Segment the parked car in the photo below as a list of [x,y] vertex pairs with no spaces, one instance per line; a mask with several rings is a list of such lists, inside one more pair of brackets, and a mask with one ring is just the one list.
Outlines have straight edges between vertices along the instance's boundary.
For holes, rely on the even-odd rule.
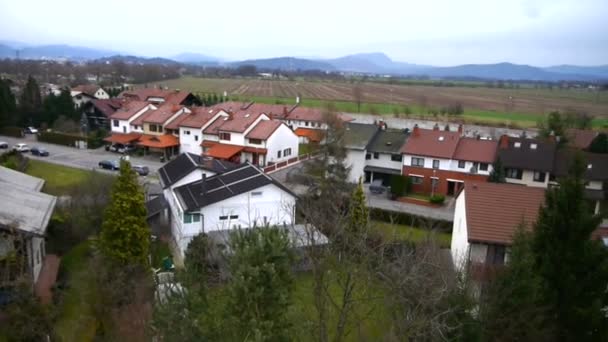
[[369,187],[371,193],[376,194],[383,194],[387,189],[384,185],[383,187],[382,181],[381,179],[377,179],[372,182]]
[[115,170],[119,170],[120,168],[120,163],[116,160],[103,160],[98,163],[98,164],[100,168],[104,169]]
[[114,144],[108,149],[113,152],[124,153],[128,153],[135,150],[135,146],[134,146],[130,144]]
[[25,131],[26,134],[37,134],[38,132],[38,130],[34,127],[30,126],[26,128]]
[[18,152],[27,152],[31,149],[30,148],[27,144],[23,143],[19,143],[13,146],[13,150],[17,151]]
[[7,142],[1,141],[0,141],[0,148],[5,149],[6,149],[10,146],[9,145]]
[[150,172],[148,167],[143,165],[133,165],[132,168],[137,174],[141,176],[145,176],[149,174],[149,172]]
[[33,154],[31,155],[44,156],[49,156],[49,152],[45,149],[41,147],[35,147],[37,146],[33,147],[32,147],[30,151]]

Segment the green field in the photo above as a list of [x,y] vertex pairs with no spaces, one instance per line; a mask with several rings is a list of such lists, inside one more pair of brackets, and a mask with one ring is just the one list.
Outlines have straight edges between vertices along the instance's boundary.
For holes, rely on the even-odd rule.
[[433,239],[437,241],[442,248],[449,248],[451,243],[451,234],[449,233],[431,231],[419,228],[396,224],[392,224],[378,221],[373,221],[373,227],[388,241],[402,241],[421,242],[427,239]]
[[[538,121],[550,112],[556,110],[562,111],[571,110],[586,112],[596,117],[593,123],[594,127],[608,127],[608,92],[599,92],[586,89],[552,89],[525,87],[519,88],[489,88],[478,85],[458,85],[451,87],[441,87],[417,84],[397,84],[376,81],[361,83],[361,113],[370,113],[395,116],[397,111],[399,116],[405,118],[404,107],[408,106],[412,113],[408,117],[456,121],[463,121],[470,124],[485,124],[516,127],[534,127]],[[322,107],[331,101],[339,111],[351,113],[359,112],[353,93],[354,83],[342,81],[326,81],[297,78],[293,80],[265,80],[253,78],[216,79],[189,77],[183,77],[179,79],[164,81],[156,85],[176,89],[187,90],[197,94],[213,93],[220,94],[227,91],[229,99],[293,105],[298,95],[303,106]],[[464,109],[464,115],[451,118],[429,115],[429,110],[436,110],[454,103],[460,103]]]
[[63,195],[73,187],[83,183],[93,172],[59,165],[37,160],[29,160],[28,168],[27,168],[26,173],[33,176],[45,179],[44,192],[54,195]]

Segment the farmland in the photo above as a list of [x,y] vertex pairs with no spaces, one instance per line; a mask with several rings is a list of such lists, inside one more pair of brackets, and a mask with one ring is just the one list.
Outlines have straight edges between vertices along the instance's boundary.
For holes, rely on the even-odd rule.
[[[470,121],[494,123],[510,123],[522,126],[534,126],[541,116],[555,110],[563,111],[569,109],[584,111],[596,117],[595,126],[608,126],[608,92],[600,92],[584,89],[575,89],[497,88],[456,86],[452,87],[440,87],[420,85],[398,85],[394,84],[365,82],[360,85],[361,93],[360,100],[362,113],[392,114],[404,111],[405,106],[409,107],[413,115],[425,115],[430,110],[459,103],[464,107],[464,118]],[[329,101],[334,102],[339,110],[349,112],[357,112],[358,108],[354,94],[355,83],[343,82],[296,80],[266,80],[249,78],[233,79],[215,79],[188,77],[166,81],[159,85],[174,89],[186,90],[196,93],[222,93],[226,91],[231,99],[248,100],[271,103],[294,103],[296,96],[300,96],[303,105],[317,107]]]

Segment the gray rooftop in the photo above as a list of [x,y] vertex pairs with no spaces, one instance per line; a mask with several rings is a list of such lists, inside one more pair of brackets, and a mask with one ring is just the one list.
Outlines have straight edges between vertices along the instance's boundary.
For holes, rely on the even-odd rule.
[[28,175],[24,173],[20,172],[4,167],[0,167],[0,181],[12,184],[23,188],[32,191],[40,191],[44,184],[44,180],[39,178]]
[[368,152],[375,152],[397,154],[401,154],[401,149],[406,142],[408,137],[408,134],[401,130],[380,130],[373,139],[367,147]]
[[[56,197],[38,191],[44,182],[43,180],[29,176],[22,177],[14,174],[16,172],[12,170],[7,171],[5,167],[0,167],[0,204],[0,227],[13,227],[24,232],[36,235],[44,235],[49,221],[56,203]],[[23,181],[23,183],[15,183],[15,181]],[[8,181],[6,175],[10,176]]]
[[378,126],[371,124],[350,123],[346,123],[346,128],[344,134],[344,145],[346,148],[360,150],[365,150],[367,146],[375,135],[379,130]]

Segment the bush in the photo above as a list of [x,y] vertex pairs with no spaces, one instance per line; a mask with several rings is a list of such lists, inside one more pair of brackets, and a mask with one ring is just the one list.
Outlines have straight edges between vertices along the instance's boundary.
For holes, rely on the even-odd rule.
[[404,177],[400,175],[393,175],[391,178],[391,187],[390,185],[391,194],[396,197],[402,196],[405,194],[406,190],[406,182],[405,177]]
[[370,219],[395,224],[407,225],[411,226],[432,227],[443,232],[450,232],[453,224],[452,222],[421,217],[407,213],[381,209],[377,208],[370,208]]
[[22,128],[13,126],[8,126],[6,127],[1,127],[0,130],[0,135],[2,135],[20,138],[24,136]]
[[100,147],[104,145],[105,143],[102,137],[98,134],[92,134],[88,137],[84,137],[79,135],[66,133],[56,132],[43,132],[39,134],[38,139],[39,141],[51,143],[61,145],[76,147],[77,141],[87,141],[87,149],[95,149]]
[[430,197],[429,202],[435,204],[443,204],[445,200],[445,196],[440,194],[437,194]]
[[29,159],[22,154],[13,150],[9,151],[0,155],[0,165],[5,167],[11,169],[21,172],[25,172],[29,163]]

